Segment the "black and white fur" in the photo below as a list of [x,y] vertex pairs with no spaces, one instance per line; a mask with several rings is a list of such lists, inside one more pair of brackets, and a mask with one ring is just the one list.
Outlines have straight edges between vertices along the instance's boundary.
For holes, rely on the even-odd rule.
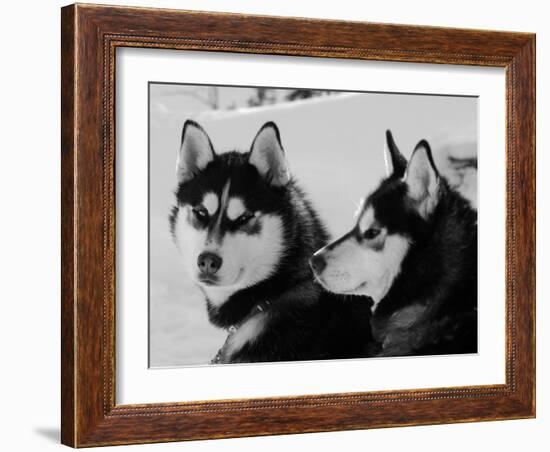
[[428,141],[419,141],[408,163],[400,152],[388,130],[386,162],[389,167],[388,175],[364,202],[358,214],[354,228],[342,237],[317,252],[311,262],[316,277],[327,289],[337,293],[365,295],[373,298],[372,332],[375,340],[373,348],[378,356],[472,353],[477,352],[477,213],[458,192],[450,188],[445,178],[440,175],[434,163]]
[[222,363],[332,359],[364,356],[370,339],[370,306],[360,297],[345,297],[329,293],[314,281],[308,262],[313,253],[328,242],[327,233],[311,204],[290,175],[277,126],[271,122],[265,124],[256,135],[248,152],[216,153],[208,135],[197,123],[189,120],[184,125],[177,165],[178,187],[176,193],[177,202],[173,209],[170,219],[173,236],[183,258],[185,268],[205,294],[210,322],[229,331],[228,339],[214,361]]

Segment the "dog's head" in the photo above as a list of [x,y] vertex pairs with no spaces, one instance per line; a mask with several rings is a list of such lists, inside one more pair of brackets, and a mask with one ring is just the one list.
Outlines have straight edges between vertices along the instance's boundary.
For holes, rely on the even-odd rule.
[[373,193],[368,196],[359,209],[353,229],[337,240],[315,253],[310,262],[317,280],[327,289],[333,292],[369,296],[374,300],[374,307],[387,294],[398,274],[411,246],[423,231],[439,201],[440,177],[434,164],[429,144],[424,140],[420,141],[414,150],[409,162],[401,154],[394,141],[390,131],[386,132],[387,145],[385,153],[387,176]]
[[255,136],[248,153],[230,152],[217,154],[205,130],[198,123],[188,120],[183,127],[181,144],[177,158],[176,171],[178,181],[177,202],[171,216],[172,233],[184,260],[184,265],[191,277],[202,286],[212,304],[221,304],[234,292],[262,281],[274,272],[285,251],[283,238],[284,234],[283,208],[286,198],[287,186],[291,181],[277,126],[271,122],[265,124]]

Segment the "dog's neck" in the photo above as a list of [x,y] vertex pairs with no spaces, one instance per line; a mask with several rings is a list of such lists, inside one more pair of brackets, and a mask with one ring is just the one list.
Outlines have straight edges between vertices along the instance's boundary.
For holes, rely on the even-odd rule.
[[232,295],[240,290],[239,288],[229,287],[205,286],[199,286],[205,297],[207,301],[209,307],[216,308],[224,304]]
[[300,304],[305,307],[317,301],[321,289],[311,278],[299,279],[285,272],[276,275],[251,287],[243,289],[232,294],[220,305],[207,297],[207,308],[210,321],[215,325],[225,329],[242,323],[244,319],[248,317],[258,304],[269,302],[272,313],[284,313],[290,303],[296,309],[296,298],[300,298]]
[[[432,309],[437,309],[437,304],[444,304],[451,298],[469,289],[469,285],[465,288],[463,283],[468,274],[477,277],[477,259],[476,255],[477,243],[476,225],[477,221],[477,214],[463,197],[449,187],[446,196],[442,198],[431,219],[423,236],[416,240],[404,260],[399,274],[395,279],[388,293],[377,305],[374,311],[374,317],[387,318],[396,312],[416,303],[425,304],[429,299]],[[468,300],[464,300],[462,304],[458,303],[454,310],[469,309]]]
[[253,309],[256,304],[267,300],[268,294],[260,292],[255,296],[249,293],[251,289],[243,289],[230,293],[225,293],[222,291],[213,291],[205,292],[208,314],[210,322],[216,326],[226,329],[239,324],[246,318]]

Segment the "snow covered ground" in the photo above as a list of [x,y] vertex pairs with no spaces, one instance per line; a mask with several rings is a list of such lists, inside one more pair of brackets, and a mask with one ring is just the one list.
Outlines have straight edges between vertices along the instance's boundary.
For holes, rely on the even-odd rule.
[[402,152],[408,157],[419,140],[425,137],[431,143],[436,163],[442,173],[477,207],[477,100],[473,98],[369,93],[349,93],[260,107],[211,111],[178,94],[178,85],[151,85],[150,157],[150,363],[152,367],[207,364],[225,339],[225,334],[208,323],[204,300],[200,292],[187,278],[168,230],[168,212],[174,200],[176,154],[184,121],[189,118],[195,119],[208,131],[217,152],[237,149],[246,151],[259,127],[268,120],[276,121],[280,129],[283,144],[293,174],[306,190],[332,234],[337,237],[352,226],[352,216],[360,199],[375,187],[384,175],[383,145],[385,129],[391,129]]

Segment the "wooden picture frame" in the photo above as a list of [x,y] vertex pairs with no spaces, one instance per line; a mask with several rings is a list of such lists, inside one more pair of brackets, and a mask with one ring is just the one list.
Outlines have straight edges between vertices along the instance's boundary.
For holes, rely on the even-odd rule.
[[[62,443],[76,447],[374,428],[382,427],[525,418],[535,417],[535,38],[534,34],[351,22],[75,4],[62,8],[62,321],[61,374],[62,396]],[[506,69],[506,384],[499,385],[354,393],[200,402],[181,402],[141,405],[116,405],[115,400],[115,123],[115,51],[120,46],[302,56],[501,67]]]

